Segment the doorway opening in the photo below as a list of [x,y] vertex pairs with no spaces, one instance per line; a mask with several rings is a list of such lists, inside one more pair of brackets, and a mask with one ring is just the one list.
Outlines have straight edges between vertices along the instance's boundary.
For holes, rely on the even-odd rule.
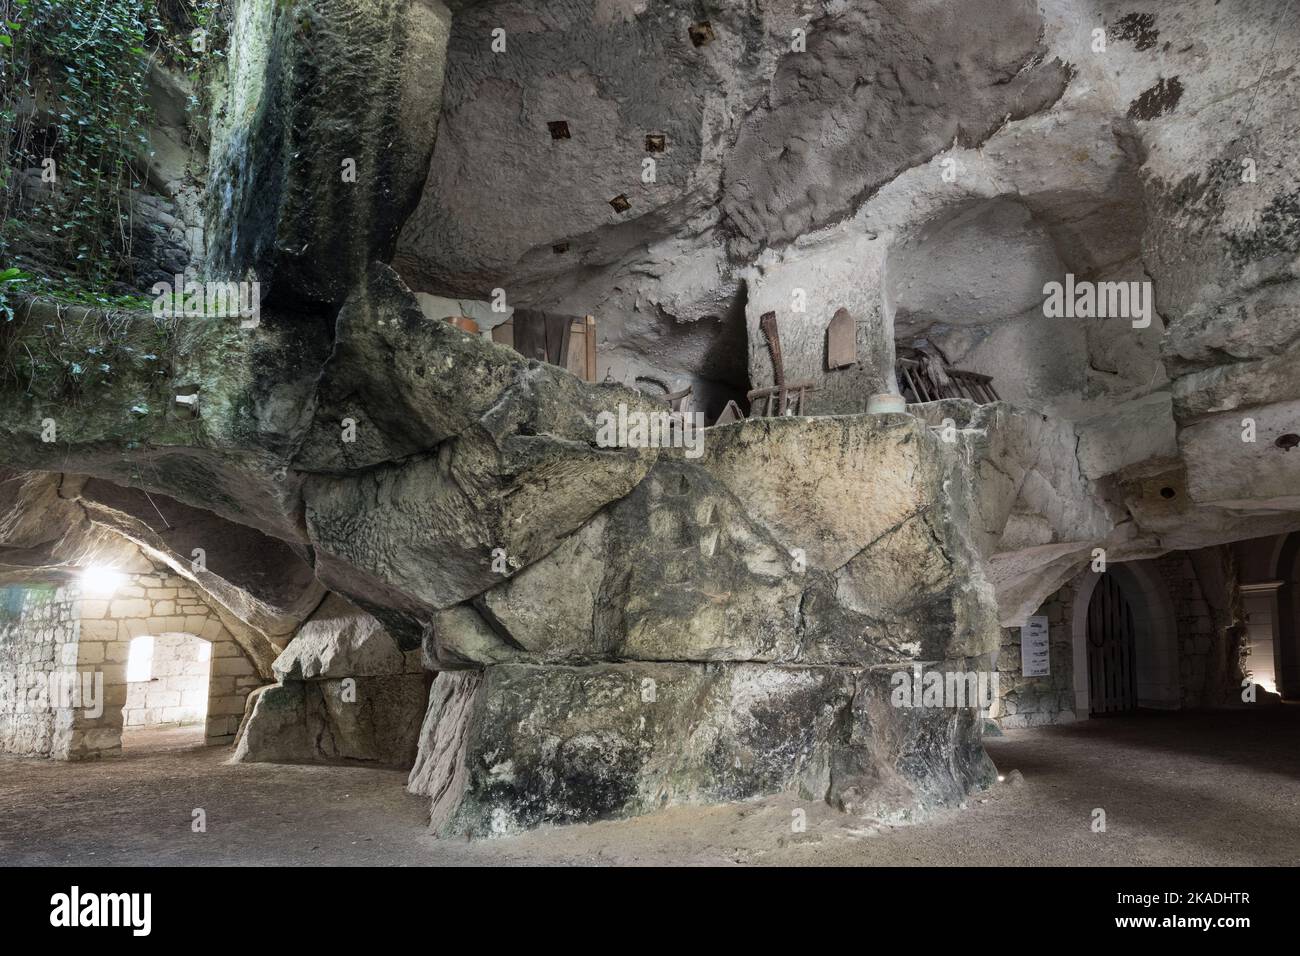
[[173,750],[204,745],[212,651],[212,644],[188,632],[136,636],[130,643],[126,674],[127,690],[123,713],[122,750],[145,751]]
[[1102,575],[1093,591],[1088,607],[1087,628],[1089,711],[1092,716],[1131,712],[1138,707],[1135,627],[1133,609],[1122,589],[1116,575]]

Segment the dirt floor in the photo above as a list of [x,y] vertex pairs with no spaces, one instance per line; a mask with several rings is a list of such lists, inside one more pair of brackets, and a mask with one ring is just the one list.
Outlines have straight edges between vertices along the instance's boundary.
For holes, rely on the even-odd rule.
[[[672,809],[635,820],[544,830],[520,837],[487,841],[434,840],[425,832],[426,801],[403,792],[404,773],[363,768],[228,764],[228,749],[187,746],[181,735],[138,742],[119,759],[75,764],[0,756],[0,864],[272,864],[371,865],[514,864],[1059,865],[1296,864],[1300,859],[1300,705],[1217,714],[1148,714],[1025,731],[987,740],[988,749],[1007,780],[987,793],[973,795],[964,810],[947,811],[917,826],[875,828],[811,802],[782,798],[736,806]],[[798,807],[806,811],[807,831],[792,833],[791,818]],[[1106,810],[1106,832],[1092,832],[1093,808]],[[205,810],[206,832],[192,832],[193,810]]]

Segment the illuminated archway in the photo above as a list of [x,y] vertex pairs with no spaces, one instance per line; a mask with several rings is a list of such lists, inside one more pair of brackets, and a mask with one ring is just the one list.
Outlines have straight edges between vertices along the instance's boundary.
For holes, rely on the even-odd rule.
[[[1176,709],[1181,707],[1181,685],[1179,673],[1178,643],[1175,610],[1163,581],[1150,562],[1142,561],[1111,565],[1104,573],[1113,575],[1132,605],[1134,620],[1138,707],[1154,709]],[[1102,574],[1089,570],[1077,580],[1072,615],[1072,633],[1075,714],[1081,719],[1089,716],[1090,706],[1087,648],[1088,607]]]

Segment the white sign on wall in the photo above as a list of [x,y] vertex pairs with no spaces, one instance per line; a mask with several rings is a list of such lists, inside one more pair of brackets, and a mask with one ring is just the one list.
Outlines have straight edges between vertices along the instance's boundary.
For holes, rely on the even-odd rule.
[[1034,616],[1028,618],[1021,630],[1022,675],[1026,677],[1041,677],[1050,675],[1049,644],[1049,625],[1047,616]]

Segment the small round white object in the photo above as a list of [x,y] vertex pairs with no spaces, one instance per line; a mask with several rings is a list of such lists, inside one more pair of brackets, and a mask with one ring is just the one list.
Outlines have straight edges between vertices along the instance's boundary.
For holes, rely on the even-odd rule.
[[867,410],[868,414],[895,414],[906,413],[906,404],[902,396],[891,393],[878,393],[870,396],[868,400]]

